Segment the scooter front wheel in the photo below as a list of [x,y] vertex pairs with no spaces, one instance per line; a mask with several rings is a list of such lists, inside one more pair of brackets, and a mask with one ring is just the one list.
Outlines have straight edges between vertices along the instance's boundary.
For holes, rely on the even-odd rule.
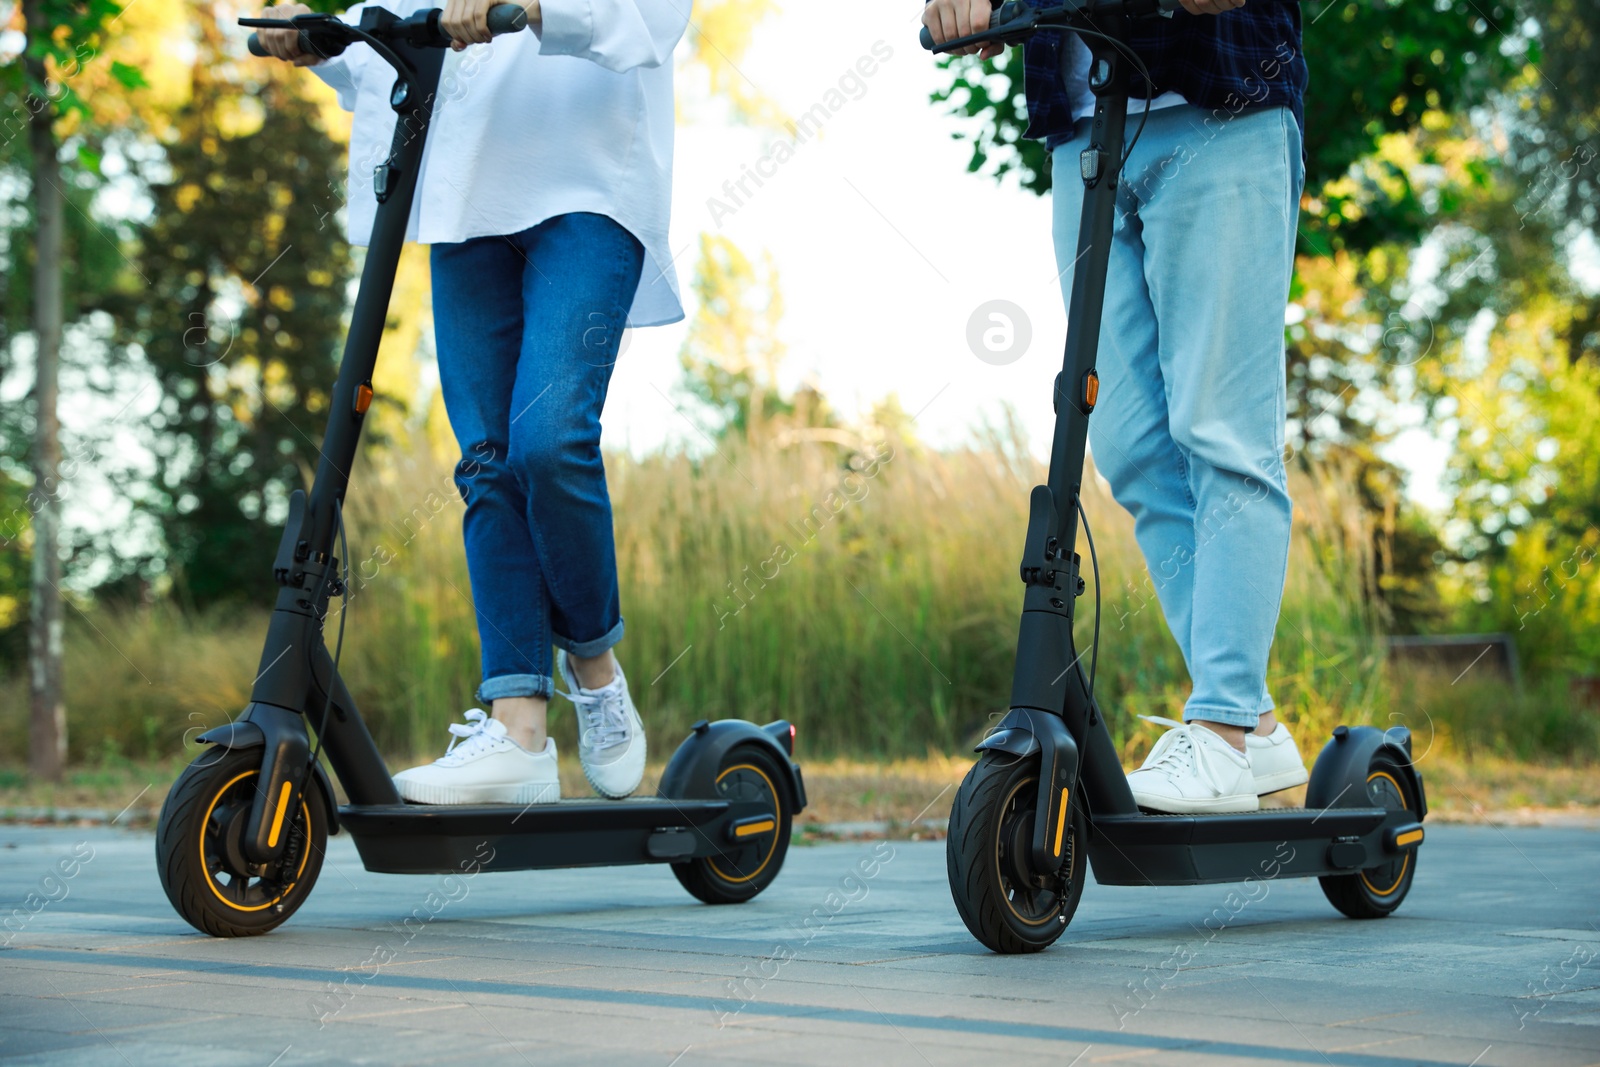
[[1061,869],[1041,876],[1033,871],[1028,858],[1037,806],[1038,758],[1022,759],[1003,752],[986,752],[964,779],[953,804],[947,838],[947,869],[952,896],[963,921],[975,938],[995,952],[1012,954],[1040,951],[1053,943],[1063,934],[1079,903],[1087,875],[1086,822],[1075,799],[1070,813]]
[[287,819],[285,848],[275,864],[251,864],[242,853],[242,842],[260,771],[260,749],[225,750],[207,749],[188,766],[173,785],[162,808],[156,834],[157,867],[163,890],[179,915],[201,932],[221,938],[264,934],[287,920],[307,898],[321,870],[328,833],[327,818],[322,804],[302,795],[298,809]]

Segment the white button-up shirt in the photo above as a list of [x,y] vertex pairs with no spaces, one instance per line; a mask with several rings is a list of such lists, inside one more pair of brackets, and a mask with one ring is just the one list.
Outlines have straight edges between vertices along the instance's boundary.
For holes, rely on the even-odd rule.
[[[674,124],[672,53],[686,26],[690,0],[543,0],[540,35],[526,31],[447,53],[407,238],[424,244],[460,242],[475,237],[515,234],[563,213],[592,212],[612,218],[641,241],[647,256],[628,320],[633,327],[675,322],[683,317],[668,239]],[[388,102],[394,71],[363,43],[310,68],[337,91],[341,106],[353,112],[346,225],[351,243],[366,245],[376,213],[371,172],[388,155],[396,118]],[[440,5],[439,0],[389,0],[382,5],[401,17]],[[355,24],[364,4],[356,4],[341,17]]]

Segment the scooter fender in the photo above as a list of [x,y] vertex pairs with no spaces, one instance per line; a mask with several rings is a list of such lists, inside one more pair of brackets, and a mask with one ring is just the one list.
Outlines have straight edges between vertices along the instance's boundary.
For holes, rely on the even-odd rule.
[[1315,762],[1307,788],[1306,807],[1312,809],[1335,807],[1366,806],[1369,801],[1364,787],[1372,758],[1379,750],[1387,747],[1409,779],[1418,801],[1417,819],[1425,817],[1427,809],[1422,777],[1413,762],[1411,733],[1406,727],[1396,726],[1383,731],[1370,726],[1351,726],[1339,725]]
[[977,752],[998,751],[1023,759],[1038,755],[1040,760],[1039,791],[1029,857],[1032,869],[1041,874],[1052,874],[1062,866],[1066,822],[1078,773],[1079,761],[1078,746],[1059,715],[1031,708],[1013,708],[989,734],[974,747]]
[[745,720],[725,719],[713,722],[702,720],[694,725],[689,736],[682,742],[663,772],[657,795],[666,798],[713,798],[717,797],[716,782],[727,753],[738,745],[749,744],[765,750],[775,759],[783,772],[794,812],[803,810],[807,801],[800,770],[773,731],[789,737],[789,723],[780,721],[761,728]]
[[[297,714],[271,705],[251,703],[238,719],[206,731],[194,739],[197,743],[212,744],[224,749],[262,748],[263,754],[261,780],[269,783],[265,789],[258,786],[245,836],[245,850],[255,859],[259,847],[256,831],[263,828],[270,837],[270,823],[278,805],[266,803],[269,796],[281,796],[283,782],[292,780],[288,772],[309,762],[309,753],[303,723]],[[330,835],[340,832],[334,789],[320,762],[311,766],[319,801],[325,809]],[[281,840],[265,848],[266,858],[256,862],[268,862],[281,850]],[[299,727],[297,746],[293,726],[281,721],[281,716],[292,716]],[[281,773],[274,779],[274,764]],[[302,789],[304,783],[297,780],[295,784]]]

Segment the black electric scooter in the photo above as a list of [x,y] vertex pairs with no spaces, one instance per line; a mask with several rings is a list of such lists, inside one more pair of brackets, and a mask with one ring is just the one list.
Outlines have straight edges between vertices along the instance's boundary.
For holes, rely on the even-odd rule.
[[1099,392],[1095,366],[1130,92],[1140,60],[1125,42],[1132,21],[1175,11],[1177,0],[1064,0],[1039,6],[1008,0],[995,11],[990,29],[936,46],[924,27],[922,45],[940,53],[969,44],[1020,43],[1038,30],[1078,30],[1093,55],[1089,80],[1096,99],[1092,132],[1075,177],[1086,186],[1062,374],[1055,379],[1056,423],[1047,485],[1033,488],[1021,569],[1025,592],[1009,713],[978,745],[981,757],[966,777],[952,806],[947,843],[948,876],[956,907],[971,933],[994,952],[1038,952],[1061,936],[1079,904],[1090,861],[1098,883],[1119,885],[1177,885],[1316,876],[1330,902],[1348,917],[1373,918],[1391,914],[1406,897],[1414,876],[1426,805],[1421,777],[1413,763],[1409,730],[1338,726],[1315,763],[1307,789],[1307,807],[1232,814],[1175,815],[1143,813],[1136,805],[1093,689],[1094,668],[1085,673],[1072,636],[1076,598],[1085,591],[1076,544],[1088,422]]
[[[711,904],[750,900],[775,879],[785,859],[793,817],[807,802],[800,769],[793,761],[794,729],[784,720],[761,727],[735,719],[698,723],[667,765],[656,798],[519,805],[422,806],[403,802],[345,685],[322,637],[331,596],[347,595],[349,552],[344,546],[341,507],[365,414],[372,398],[371,379],[411,208],[448,37],[436,8],[404,18],[369,6],[356,27],[328,15],[304,14],[290,20],[240,19],[242,26],[298,29],[303,51],[327,57],[356,44],[372,48],[396,73],[389,101],[398,116],[390,153],[373,171],[373,189],[379,203],[311,493],[295,490],[272,572],[280,586],[250,702],[237,719],[196,739],[210,746],[178,777],[163,806],[155,839],[159,876],[170,901],[182,917],[202,932],[221,937],[262,934],[283,923],[304,902],[317,879],[329,833],[350,832],[367,869],[385,873],[445,874],[666,862],[691,894]],[[488,22],[495,33],[521,31],[527,18],[519,4],[493,7]],[[309,740],[311,727],[351,803],[341,806]],[[253,34],[249,50],[266,56]]]

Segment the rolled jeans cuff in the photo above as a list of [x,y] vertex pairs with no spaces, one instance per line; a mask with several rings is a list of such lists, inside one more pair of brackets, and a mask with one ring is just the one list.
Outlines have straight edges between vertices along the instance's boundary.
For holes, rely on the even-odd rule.
[[488,704],[497,699],[519,697],[540,697],[548,699],[553,695],[554,689],[552,676],[536,674],[514,674],[499,676],[484,680],[478,688],[474,698],[481,703]]
[[599,655],[620,642],[624,634],[624,623],[620,618],[618,623],[602,637],[590,641],[576,642],[558,633],[552,636],[553,645],[573,655],[583,658],[591,658]]
[[1188,723],[1199,721],[1211,722],[1253,730],[1258,724],[1261,711],[1213,706],[1185,706],[1183,714],[1183,722]]

